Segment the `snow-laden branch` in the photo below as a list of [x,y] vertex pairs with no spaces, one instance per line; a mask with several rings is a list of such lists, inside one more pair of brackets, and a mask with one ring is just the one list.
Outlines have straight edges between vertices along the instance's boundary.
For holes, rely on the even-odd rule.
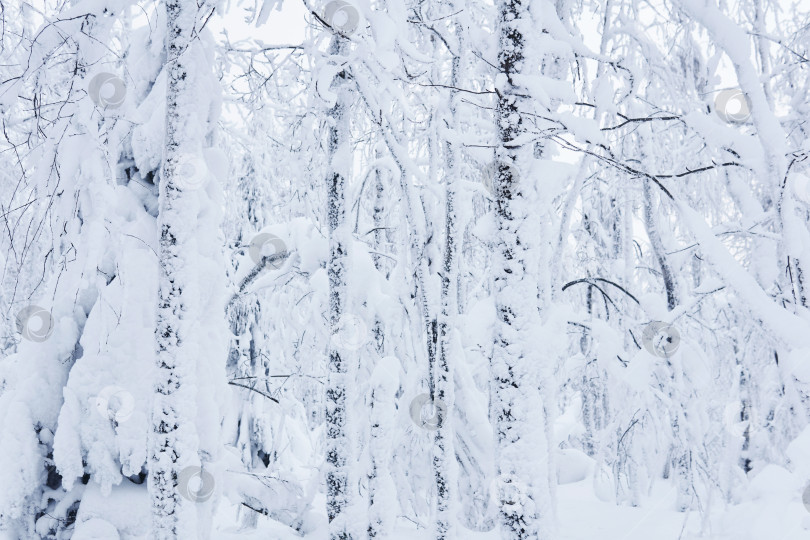
[[286,260],[290,255],[289,251],[285,251],[269,255],[263,256],[260,262],[242,279],[236,292],[230,298],[226,305],[226,310],[230,308],[247,289],[261,275],[268,265],[278,261]]

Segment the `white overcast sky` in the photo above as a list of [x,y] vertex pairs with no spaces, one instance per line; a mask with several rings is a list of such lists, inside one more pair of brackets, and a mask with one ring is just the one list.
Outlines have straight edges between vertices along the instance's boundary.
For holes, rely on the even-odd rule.
[[297,44],[303,40],[306,23],[305,18],[307,11],[301,0],[288,0],[283,2],[281,11],[273,10],[264,25],[258,27],[244,22],[247,14],[243,6],[248,5],[248,1],[230,8],[226,17],[217,17],[211,21],[212,25],[211,30],[218,35],[222,29],[226,30],[231,40],[235,41],[248,38],[257,39],[267,44]]

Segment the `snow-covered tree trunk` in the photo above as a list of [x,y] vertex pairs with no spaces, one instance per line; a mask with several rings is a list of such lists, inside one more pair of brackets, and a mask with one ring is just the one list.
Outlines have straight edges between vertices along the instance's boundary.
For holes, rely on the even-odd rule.
[[678,287],[674,273],[667,256],[661,235],[658,229],[658,223],[654,212],[651,182],[645,181],[643,184],[644,223],[652,248],[652,253],[660,269],[666,294],[667,302],[667,310],[672,311],[678,304]]
[[369,519],[367,534],[369,539],[377,538],[381,539],[390,538],[396,519],[396,495],[397,489],[390,472],[389,461],[393,451],[392,438],[394,433],[396,413],[396,394],[399,384],[398,378],[392,375],[397,374],[400,368],[394,356],[388,356],[379,361],[372,374],[370,404],[370,428],[369,451],[371,462],[371,468],[368,479]]
[[[351,103],[348,74],[344,69],[333,78],[331,90],[336,94],[336,102],[328,112],[329,127],[328,131],[327,154],[329,159],[327,177],[327,217],[329,237],[329,259],[327,265],[329,288],[329,321],[330,333],[333,337],[340,332],[347,300],[347,250],[351,239],[349,225],[346,219],[345,192],[352,160],[349,109]],[[353,538],[347,514],[351,502],[349,481],[350,449],[352,444],[347,433],[347,385],[348,361],[344,357],[348,351],[338,346],[340,340],[330,339],[328,355],[328,376],[326,384],[326,501],[329,524],[329,535],[331,540],[348,540]],[[331,42],[330,53],[339,58],[344,55],[348,45],[345,39],[336,35]]]
[[527,231],[530,209],[527,201],[534,189],[528,178],[521,176],[520,171],[528,166],[532,153],[521,139],[525,132],[521,112],[521,91],[517,81],[525,69],[524,33],[531,21],[528,0],[504,0],[498,4],[498,60],[496,122],[499,143],[496,149],[497,176],[495,180],[496,250],[494,272],[494,294],[496,313],[495,339],[491,362],[490,404],[496,441],[495,457],[499,475],[499,513],[502,539],[538,539],[542,533],[545,508],[541,508],[540,496],[547,483],[545,432],[542,403],[538,390],[537,361],[527,339],[537,331],[537,280],[533,274],[536,270],[530,249],[531,239]]
[[[388,538],[395,523],[395,491],[388,464],[391,454],[392,421],[396,410],[395,404],[398,381],[392,382],[390,373],[396,373],[399,366],[385,366],[386,361],[394,357],[385,357],[386,347],[384,321],[376,315],[372,331],[372,344],[380,362],[372,366],[372,387],[368,402],[370,409],[368,491],[368,519],[367,534],[368,538]],[[374,176],[374,186],[372,220],[373,224],[373,253],[372,258],[377,271],[387,275],[386,262],[383,255],[389,236],[387,227],[383,220],[386,209],[386,197],[385,180],[390,178],[390,172],[382,167],[378,167]],[[375,150],[375,157],[379,162],[383,157],[383,149],[380,144]]]
[[[441,276],[441,311],[438,322],[438,350],[436,366],[434,370],[434,399],[443,405],[447,412],[435,432],[433,462],[437,494],[436,519],[436,539],[443,540],[456,536],[453,529],[454,517],[452,502],[457,495],[456,488],[454,430],[452,419],[454,407],[454,384],[452,368],[453,338],[458,319],[457,286],[459,277],[458,260],[458,247],[459,239],[456,201],[460,172],[458,147],[455,143],[447,142],[445,146],[445,164],[446,168],[445,189],[445,213],[444,250]],[[452,60],[450,83],[451,89],[459,86],[462,47],[464,42],[463,29],[459,23],[455,26],[458,50]],[[451,117],[447,121],[453,129],[457,128],[457,91],[451,91],[448,106]]]
[[[454,178],[450,176],[446,190],[445,251],[441,279],[441,314],[439,320],[439,348],[435,372],[435,401],[444,405],[446,411],[435,433],[433,463],[437,492],[436,538],[442,540],[452,537],[451,527],[453,518],[451,510],[451,501],[455,487],[451,470],[455,461],[455,453],[453,441],[452,409],[453,403],[453,383],[450,357],[453,350],[453,332],[456,315],[454,286],[457,282],[457,237],[455,207],[456,186]],[[450,170],[455,174],[455,168],[451,165]]]
[[[387,265],[384,260],[384,251],[387,244],[390,240],[389,228],[383,221],[386,211],[386,199],[388,192],[385,187],[388,182],[390,185],[390,171],[382,167],[378,167],[375,172],[373,208],[372,216],[374,228],[373,239],[374,252],[372,255],[376,270],[383,272],[387,278]],[[382,159],[384,155],[383,150],[383,145],[380,143],[375,151],[375,157],[378,161]],[[375,343],[379,351],[381,344],[381,339],[377,339],[378,334],[379,320],[375,325]]]
[[[200,436],[195,425],[199,412],[195,403],[198,389],[197,363],[200,359],[196,332],[201,312],[199,277],[203,267],[196,235],[201,196],[196,191],[201,188],[207,174],[202,156],[204,138],[208,132],[208,95],[198,101],[198,94],[207,92],[203,70],[208,69],[199,36],[201,27],[213,8],[207,2],[200,5],[190,0],[170,0],[166,2],[167,23],[165,72],[167,81],[164,152],[161,174],[158,218],[159,250],[159,275],[156,338],[157,342],[155,391],[149,447],[149,490],[152,501],[152,539],[196,538],[209,533],[198,529],[193,504],[206,501],[211,494],[198,491],[212,489],[210,472],[206,472],[200,456]],[[201,484],[192,486],[189,482],[195,479]]]

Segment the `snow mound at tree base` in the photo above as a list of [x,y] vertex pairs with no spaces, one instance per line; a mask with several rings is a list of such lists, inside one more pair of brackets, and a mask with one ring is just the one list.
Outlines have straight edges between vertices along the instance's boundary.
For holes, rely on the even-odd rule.
[[98,485],[92,483],[88,484],[82,498],[82,503],[78,513],[72,540],[147,540],[151,523],[150,502],[145,485],[136,485],[124,479],[120,485],[114,487],[109,495],[103,495]]

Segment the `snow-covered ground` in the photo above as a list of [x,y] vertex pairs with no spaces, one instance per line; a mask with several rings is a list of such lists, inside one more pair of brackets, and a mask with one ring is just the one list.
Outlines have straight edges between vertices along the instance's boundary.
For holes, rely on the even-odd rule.
[[[698,511],[680,512],[675,510],[676,488],[665,482],[659,482],[645,499],[642,507],[617,506],[596,496],[591,478],[558,487],[558,534],[556,540],[810,540],[810,509],[802,503],[802,492],[804,487],[796,476],[779,467],[770,466],[752,479],[749,489],[750,500],[743,503],[723,506],[717,503],[710,516],[703,518]],[[224,540],[264,540],[271,538],[282,540],[321,540],[327,537],[325,518],[313,521],[322,525],[302,537],[287,527],[262,517],[254,530],[241,530],[233,526],[235,509],[218,513],[215,537]],[[407,525],[401,519],[391,540],[407,540],[431,537],[429,532]],[[498,531],[480,532],[460,528],[461,540],[501,540]]]
[[[611,482],[599,482],[599,475],[593,476],[593,463],[584,455],[575,460],[569,460],[570,469],[560,471],[560,477],[575,478],[588,477],[581,480],[558,485],[557,518],[558,530],[554,540],[810,540],[810,447],[810,446],[810,427],[788,448],[790,470],[774,465],[766,465],[733,495],[744,502],[726,504],[718,500],[700,501],[700,505],[710,505],[710,510],[703,514],[696,510],[680,512],[675,510],[677,488],[673,482],[660,480],[654,484],[639,507],[615,505],[611,495]],[[268,538],[283,540],[302,539],[301,535],[282,525],[262,517],[254,530],[234,528],[236,509],[232,507],[217,514],[215,537],[225,540],[264,540]],[[409,520],[400,519],[392,540],[406,540],[431,537],[429,532],[415,527]],[[313,511],[309,525],[314,528],[302,537],[309,540],[319,540],[327,536],[325,517]],[[501,538],[497,530],[482,532],[461,528],[460,540],[497,540]],[[314,499],[315,508],[322,508],[325,503],[322,495]]]

